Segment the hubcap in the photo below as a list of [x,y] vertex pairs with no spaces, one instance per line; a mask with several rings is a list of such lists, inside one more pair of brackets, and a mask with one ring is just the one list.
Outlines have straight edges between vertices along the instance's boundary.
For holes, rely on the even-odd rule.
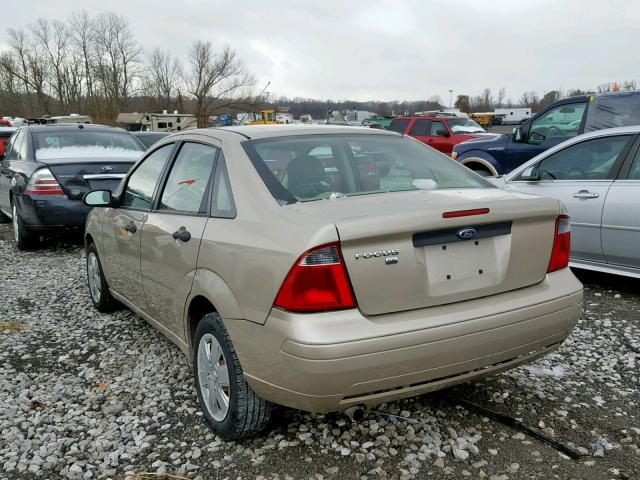
[[90,290],[91,296],[95,303],[100,303],[101,289],[100,268],[96,254],[93,252],[89,252],[87,259],[87,270],[88,282]]
[[200,392],[209,413],[216,421],[220,422],[226,418],[229,408],[229,398],[230,394],[229,375],[227,363],[218,340],[211,333],[206,333],[200,340],[198,347],[197,366]]
[[16,205],[14,203],[12,211],[12,221],[14,234],[14,238],[17,244],[19,241],[19,230],[18,217],[18,213]]

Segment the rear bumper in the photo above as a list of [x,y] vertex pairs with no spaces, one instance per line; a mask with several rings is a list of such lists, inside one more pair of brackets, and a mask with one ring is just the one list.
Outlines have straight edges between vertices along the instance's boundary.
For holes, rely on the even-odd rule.
[[489,297],[447,305],[386,315],[365,317],[357,310],[304,315],[285,312],[274,309],[264,325],[240,320],[226,320],[225,324],[232,338],[249,384],[261,396],[276,403],[304,410],[323,412],[340,410],[356,404],[372,406],[387,401],[417,395],[504,370],[545,354],[560,345],[575,325],[582,308],[582,285],[567,268],[547,275],[544,281],[533,286]]
[[32,195],[24,194],[16,197],[22,218],[26,226],[31,229],[38,230],[52,229],[69,227],[76,228],[83,228],[85,224],[86,218],[91,208],[87,206],[80,200],[71,200],[63,195]]

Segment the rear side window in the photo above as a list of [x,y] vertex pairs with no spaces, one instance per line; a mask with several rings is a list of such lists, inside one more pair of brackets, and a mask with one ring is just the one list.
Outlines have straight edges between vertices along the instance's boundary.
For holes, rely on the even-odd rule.
[[213,198],[211,215],[215,217],[228,218],[235,218],[236,214],[236,210],[230,183],[223,154],[221,152],[219,156],[214,183]]
[[195,143],[184,143],[171,169],[158,206],[158,210],[170,210],[193,213],[207,213],[207,196],[218,149],[212,146]]
[[410,120],[408,119],[394,119],[389,126],[389,130],[399,133],[404,133],[405,130]]
[[422,189],[467,188],[481,188],[492,187],[489,183],[462,166],[430,148],[410,138],[385,135],[322,134],[274,138],[244,142],[243,145],[259,174],[276,199],[283,203],[319,200],[334,197]]
[[430,121],[425,119],[417,119],[414,123],[411,130],[410,135],[415,136],[425,136],[429,135],[429,129]]
[[636,154],[632,165],[628,176],[628,179],[635,180],[640,180],[640,149]]
[[173,144],[168,144],[156,150],[143,160],[136,168],[129,178],[126,185],[122,201],[120,206],[138,209],[147,210],[151,208],[153,201],[153,195],[165,164],[170,156],[174,146]]
[[589,105],[585,131],[592,131],[615,127],[636,125],[640,124],[640,94],[629,92],[615,93],[595,96],[594,100]]

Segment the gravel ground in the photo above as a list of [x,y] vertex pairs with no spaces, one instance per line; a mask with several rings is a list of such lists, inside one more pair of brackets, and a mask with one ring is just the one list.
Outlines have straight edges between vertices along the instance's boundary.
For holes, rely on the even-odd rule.
[[[281,408],[268,431],[259,438],[229,444],[218,439],[206,425],[198,409],[190,367],[181,352],[146,323],[127,310],[102,315],[92,308],[86,288],[82,247],[64,238],[50,241],[48,247],[25,253],[15,250],[6,224],[0,228],[0,479],[159,479],[193,478],[204,479],[314,479],[485,478],[493,480],[520,479],[640,479],[639,365],[640,361],[640,282],[616,277],[580,274],[585,283],[585,312],[575,331],[560,350],[528,366],[441,393],[383,405],[360,423],[350,423],[343,415],[311,415]],[[585,457],[575,461],[529,435],[461,407],[454,398],[465,398],[509,415],[579,450]]]

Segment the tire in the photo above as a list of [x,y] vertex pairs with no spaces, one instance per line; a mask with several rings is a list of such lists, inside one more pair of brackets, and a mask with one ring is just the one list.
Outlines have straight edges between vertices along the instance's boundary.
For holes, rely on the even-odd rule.
[[86,256],[87,278],[87,283],[89,290],[90,297],[94,306],[98,311],[106,313],[114,311],[121,307],[121,304],[110,294],[108,286],[95,245],[91,242],[87,248]]
[[472,168],[473,171],[479,175],[483,177],[488,177],[492,176],[492,173],[485,169],[480,167],[475,167],[477,168]]
[[6,215],[0,210],[0,224],[3,224],[11,222],[11,218],[10,217]]
[[271,403],[261,398],[252,391],[245,378],[234,347],[221,319],[217,313],[211,313],[203,316],[196,328],[193,345],[193,364],[196,389],[201,409],[205,417],[217,435],[226,440],[235,440],[254,436],[266,428],[270,420],[273,407]]
[[12,200],[11,204],[12,210],[12,219],[14,238],[18,250],[29,250],[33,245],[35,240],[33,235],[25,226],[16,203]]

